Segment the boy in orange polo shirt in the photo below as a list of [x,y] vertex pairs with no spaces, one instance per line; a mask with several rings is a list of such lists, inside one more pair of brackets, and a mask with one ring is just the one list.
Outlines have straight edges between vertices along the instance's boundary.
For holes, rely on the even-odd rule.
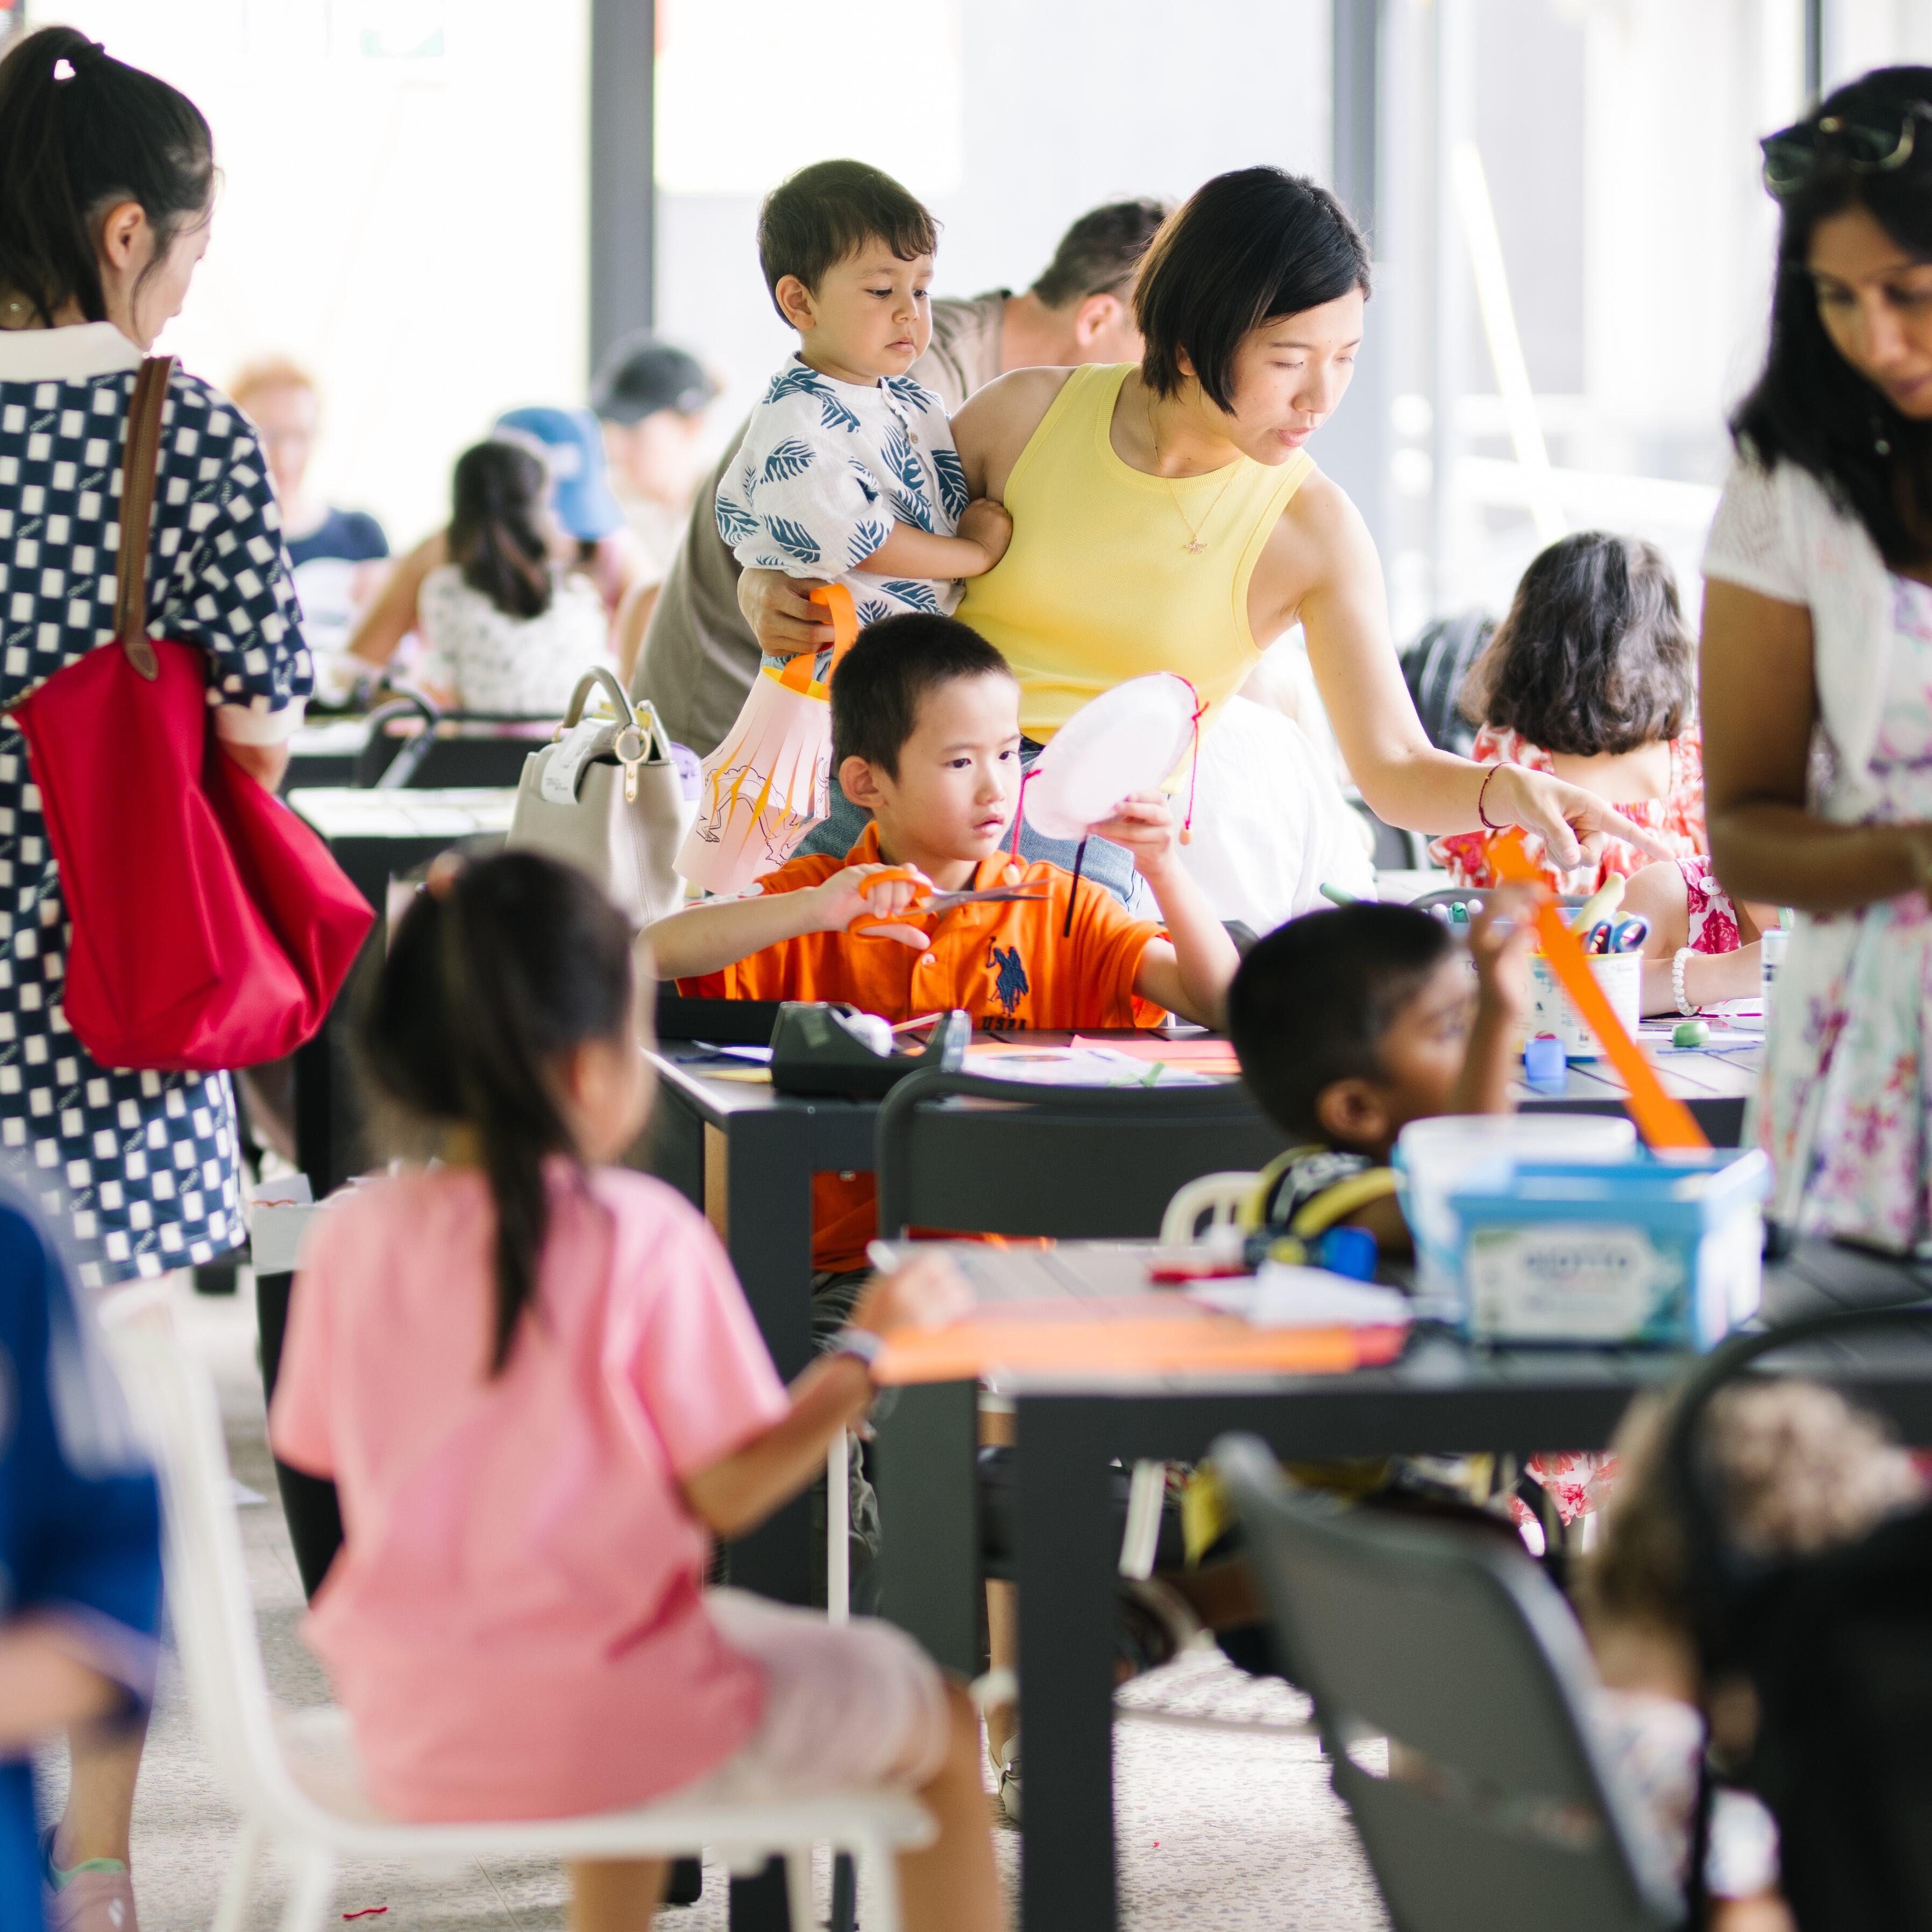
[[[1043,897],[964,905],[934,916],[912,910],[920,886],[880,874],[909,867],[931,892],[999,886],[1008,882],[1005,841],[1018,801],[1021,771],[1017,685],[1001,655],[964,624],[948,617],[910,613],[867,627],[838,668],[831,691],[835,760],[846,796],[872,812],[874,821],[846,857],[800,856],[764,877],[752,896],[690,907],[650,928],[657,970],[687,994],[751,999],[842,1000],[895,1021],[959,1007],[988,1030],[1057,1030],[1154,1025],[1166,1011],[1219,1026],[1238,958],[1232,941],[1181,865],[1168,801],[1159,794],[1125,799],[1093,832],[1130,850],[1162,914],[1166,926],[1134,919],[1106,891],[1044,861],[1027,866],[1018,882]],[[860,1268],[875,1222],[872,1177],[816,1177],[814,1268],[829,1273]],[[853,921],[865,916],[904,916],[907,940],[850,932]]]

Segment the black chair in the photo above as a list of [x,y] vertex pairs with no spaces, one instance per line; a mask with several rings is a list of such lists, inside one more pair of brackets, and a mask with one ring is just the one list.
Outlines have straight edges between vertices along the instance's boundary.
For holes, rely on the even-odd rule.
[[[518,784],[526,757],[548,741],[547,733],[514,728],[555,725],[556,720],[501,714],[442,710],[425,694],[404,683],[392,682],[389,698],[368,715],[368,740],[355,762],[353,784],[359,788],[461,789],[507,788]],[[406,734],[397,727],[414,724]]]
[[[1260,1168],[1286,1148],[1286,1137],[1259,1113],[1244,1089],[1233,1084],[1129,1088],[1055,1087],[937,1070],[910,1075],[892,1089],[880,1106],[874,1131],[880,1234],[890,1240],[914,1226],[1021,1237],[1152,1238],[1170,1197],[1184,1183],[1215,1171]],[[1069,1188],[1064,1176],[1074,1162],[1105,1170],[1107,1185]],[[991,1102],[1006,1109],[992,1132],[984,1108]]]
[[[1294,1490],[1262,1442],[1238,1435],[1217,1441],[1212,1454],[1238,1515],[1282,1652],[1313,1700],[1336,1792],[1349,1807],[1394,1922],[1405,1932],[1658,1932],[1684,1925],[1686,1909],[1651,1821],[1619,1795],[1592,1741],[1584,1708],[1594,1674],[1576,1622],[1559,1594],[1529,1558],[1486,1538],[1342,1510],[1326,1498]],[[1366,1767],[1364,1740],[1388,1738],[1392,1775]]]

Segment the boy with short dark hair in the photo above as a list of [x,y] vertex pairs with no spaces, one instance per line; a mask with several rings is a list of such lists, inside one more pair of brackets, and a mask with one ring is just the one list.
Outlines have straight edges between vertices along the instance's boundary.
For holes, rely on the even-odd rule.
[[891,178],[860,161],[832,160],[800,170],[768,196],[760,213],[760,262],[776,308],[800,342],[754,410],[736,457],[716,490],[718,528],[741,564],[847,585],[862,626],[902,612],[950,613],[960,597],[957,580],[990,571],[1007,548],[1012,523],[999,504],[969,502],[965,478],[941,401],[906,374],[931,340],[930,286],[938,226],[928,210]]
[[1412,1120],[1442,1114],[1508,1112],[1508,1088],[1527,997],[1526,962],[1534,932],[1521,894],[1498,891],[1471,927],[1466,954],[1442,921],[1405,906],[1364,902],[1304,915],[1261,940],[1243,962],[1228,993],[1228,1025],[1246,1083],[1268,1116],[1300,1143],[1266,1170],[1262,1220],[1306,1240],[1340,1223],[1368,1227],[1384,1252],[1408,1252],[1412,1244],[1388,1162],[1400,1129]]
[[[797,857],[762,879],[752,896],[687,908],[650,929],[658,971],[687,992],[712,997],[844,1000],[892,1020],[963,1007],[980,1027],[1000,1030],[1151,1026],[1167,1011],[1216,1024],[1238,960],[1232,941],[1182,866],[1168,801],[1160,794],[1127,798],[1094,831],[1130,849],[1163,916],[1164,926],[1132,917],[1112,896],[1043,861],[1012,874],[1004,848],[1020,790],[1018,688],[1002,656],[964,624],[940,616],[897,616],[864,632],[841,664],[831,688],[835,762],[844,793],[874,819],[848,855]],[[830,1271],[860,1266],[874,1220],[871,1178],[818,1177],[814,1266]],[[930,893],[1003,887],[1011,883],[1034,896],[921,914],[917,902]],[[851,932],[855,920],[880,916],[895,921],[894,935]]]

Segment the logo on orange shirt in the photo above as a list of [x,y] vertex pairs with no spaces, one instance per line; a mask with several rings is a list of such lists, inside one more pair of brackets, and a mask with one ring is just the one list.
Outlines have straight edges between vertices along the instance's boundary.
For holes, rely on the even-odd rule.
[[1011,1018],[1021,999],[1030,991],[1030,983],[1016,945],[1003,952],[996,942],[989,944],[988,966],[994,972],[994,996],[999,1000],[1006,1016]]

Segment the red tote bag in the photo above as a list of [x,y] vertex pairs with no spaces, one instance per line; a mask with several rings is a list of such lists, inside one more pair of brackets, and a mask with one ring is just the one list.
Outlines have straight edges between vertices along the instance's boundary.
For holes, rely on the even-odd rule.
[[373,925],[374,912],[311,829],[220,751],[211,719],[206,654],[195,646],[147,638],[146,566],[163,412],[172,358],[144,361],[130,405],[124,456],[115,639],[57,673],[11,707],[24,734],[72,928],[63,998],[66,1022],[97,1062],[111,1068],[212,1071],[256,1064],[286,1054],[317,1033]]

